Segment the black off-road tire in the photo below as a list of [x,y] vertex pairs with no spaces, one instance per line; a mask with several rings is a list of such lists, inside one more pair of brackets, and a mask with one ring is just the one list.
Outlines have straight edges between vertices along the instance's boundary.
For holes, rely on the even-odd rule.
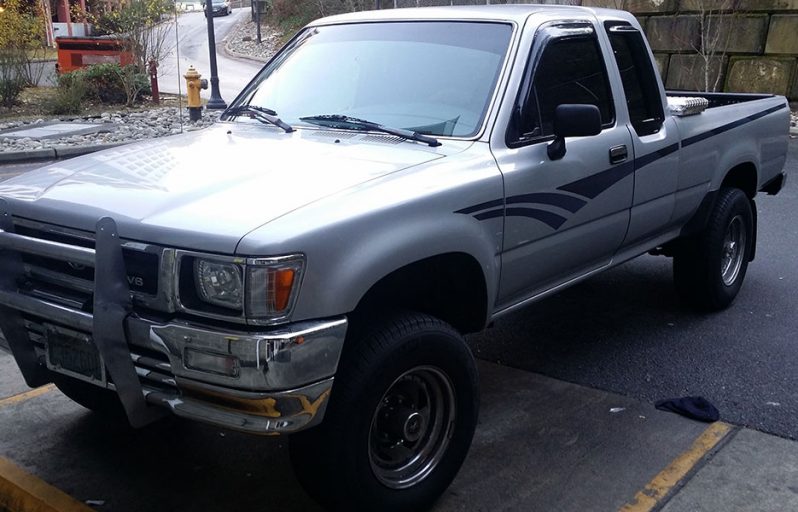
[[[419,512],[428,509],[448,486],[456,475],[469,449],[478,417],[478,376],[474,360],[461,335],[444,322],[424,314],[402,312],[348,336],[333,386],[329,404],[322,424],[289,437],[291,460],[298,479],[308,493],[328,510],[343,511]],[[412,405],[412,397],[421,398],[426,397],[426,404],[436,403],[434,396],[446,397],[434,408],[442,419],[446,442],[439,445],[437,461],[430,470],[414,472],[394,472],[392,466],[385,464],[386,454],[394,455],[393,434],[400,430],[402,450],[411,451],[433,445],[435,420],[416,423]],[[447,388],[451,393],[432,394],[436,387]],[[454,406],[454,417],[447,416],[447,402]],[[414,474],[420,477],[416,480],[409,478],[403,484],[401,478]],[[400,458],[397,467],[402,466],[408,458]]]
[[112,391],[72,378],[58,374],[53,374],[53,382],[60,391],[69,398],[83,407],[103,416],[107,418],[122,422],[128,420],[122,404],[117,394]]
[[706,227],[699,233],[683,241],[680,249],[674,256],[673,266],[676,291],[681,301],[693,309],[704,312],[718,311],[727,308],[736,297],[744,281],[754,241],[754,219],[752,211],[752,203],[742,191],[736,188],[721,188]]

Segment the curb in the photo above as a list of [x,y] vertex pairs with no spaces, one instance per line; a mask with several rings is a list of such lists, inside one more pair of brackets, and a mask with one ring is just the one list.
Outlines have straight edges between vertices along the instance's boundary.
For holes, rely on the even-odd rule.
[[134,142],[134,141],[91,145],[83,146],[59,146],[48,148],[20,151],[4,152],[0,152],[0,164],[22,163],[33,162],[44,160],[54,160],[70,158],[84,155],[107,149],[113,148]]
[[12,512],[94,512],[91,508],[15,465],[7,459],[0,457],[0,510]]
[[224,52],[228,57],[236,59],[241,59],[250,61],[255,62],[259,64],[266,64],[268,61],[268,59],[262,59],[252,56],[242,54],[230,49],[228,46],[229,42],[225,39],[224,43],[222,47]]
[[244,19],[234,27],[227,34],[222,42],[222,48],[225,54],[229,57],[247,60],[261,64],[265,64],[270,60],[256,57],[240,53],[233,50],[229,47],[230,39],[231,35],[238,31],[238,30],[245,21]]

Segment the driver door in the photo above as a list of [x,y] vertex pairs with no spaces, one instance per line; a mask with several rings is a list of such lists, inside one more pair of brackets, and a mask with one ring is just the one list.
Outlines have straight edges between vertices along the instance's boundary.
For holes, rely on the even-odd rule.
[[[634,159],[631,136],[624,122],[618,122],[615,105],[617,101],[610,86],[605,55],[592,23],[586,21],[561,25],[544,25],[536,34],[529,60],[503,147],[493,149],[505,182],[505,226],[501,281],[498,300],[499,311],[510,307],[609,264],[624,238],[629,222],[629,212],[633,197]],[[554,138],[553,124],[555,108],[561,104],[589,104],[598,106],[602,121],[602,132],[596,136],[567,138],[565,157],[553,161],[547,154],[547,147]]]

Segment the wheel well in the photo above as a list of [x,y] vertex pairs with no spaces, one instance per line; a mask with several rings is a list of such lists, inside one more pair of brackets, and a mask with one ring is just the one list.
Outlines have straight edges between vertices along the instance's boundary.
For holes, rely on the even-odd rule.
[[729,171],[724,178],[721,187],[734,187],[742,190],[751,200],[756,195],[757,187],[757,176],[756,167],[751,163],[745,163],[736,166]]
[[357,317],[367,317],[376,310],[391,308],[407,309],[427,313],[447,322],[463,334],[478,331],[484,328],[487,314],[487,290],[484,275],[479,264],[472,256],[462,253],[449,253],[424,259],[401,268],[389,274],[373,285],[360,301],[353,315]]

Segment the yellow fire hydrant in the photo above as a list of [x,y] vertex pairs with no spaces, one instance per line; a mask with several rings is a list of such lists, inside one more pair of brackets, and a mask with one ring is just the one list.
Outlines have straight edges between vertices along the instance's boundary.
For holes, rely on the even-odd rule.
[[200,95],[200,90],[208,88],[208,83],[206,79],[202,79],[201,76],[193,66],[191,65],[184,76],[186,81],[187,89],[189,117],[191,121],[197,121],[201,119],[202,115],[202,105]]

